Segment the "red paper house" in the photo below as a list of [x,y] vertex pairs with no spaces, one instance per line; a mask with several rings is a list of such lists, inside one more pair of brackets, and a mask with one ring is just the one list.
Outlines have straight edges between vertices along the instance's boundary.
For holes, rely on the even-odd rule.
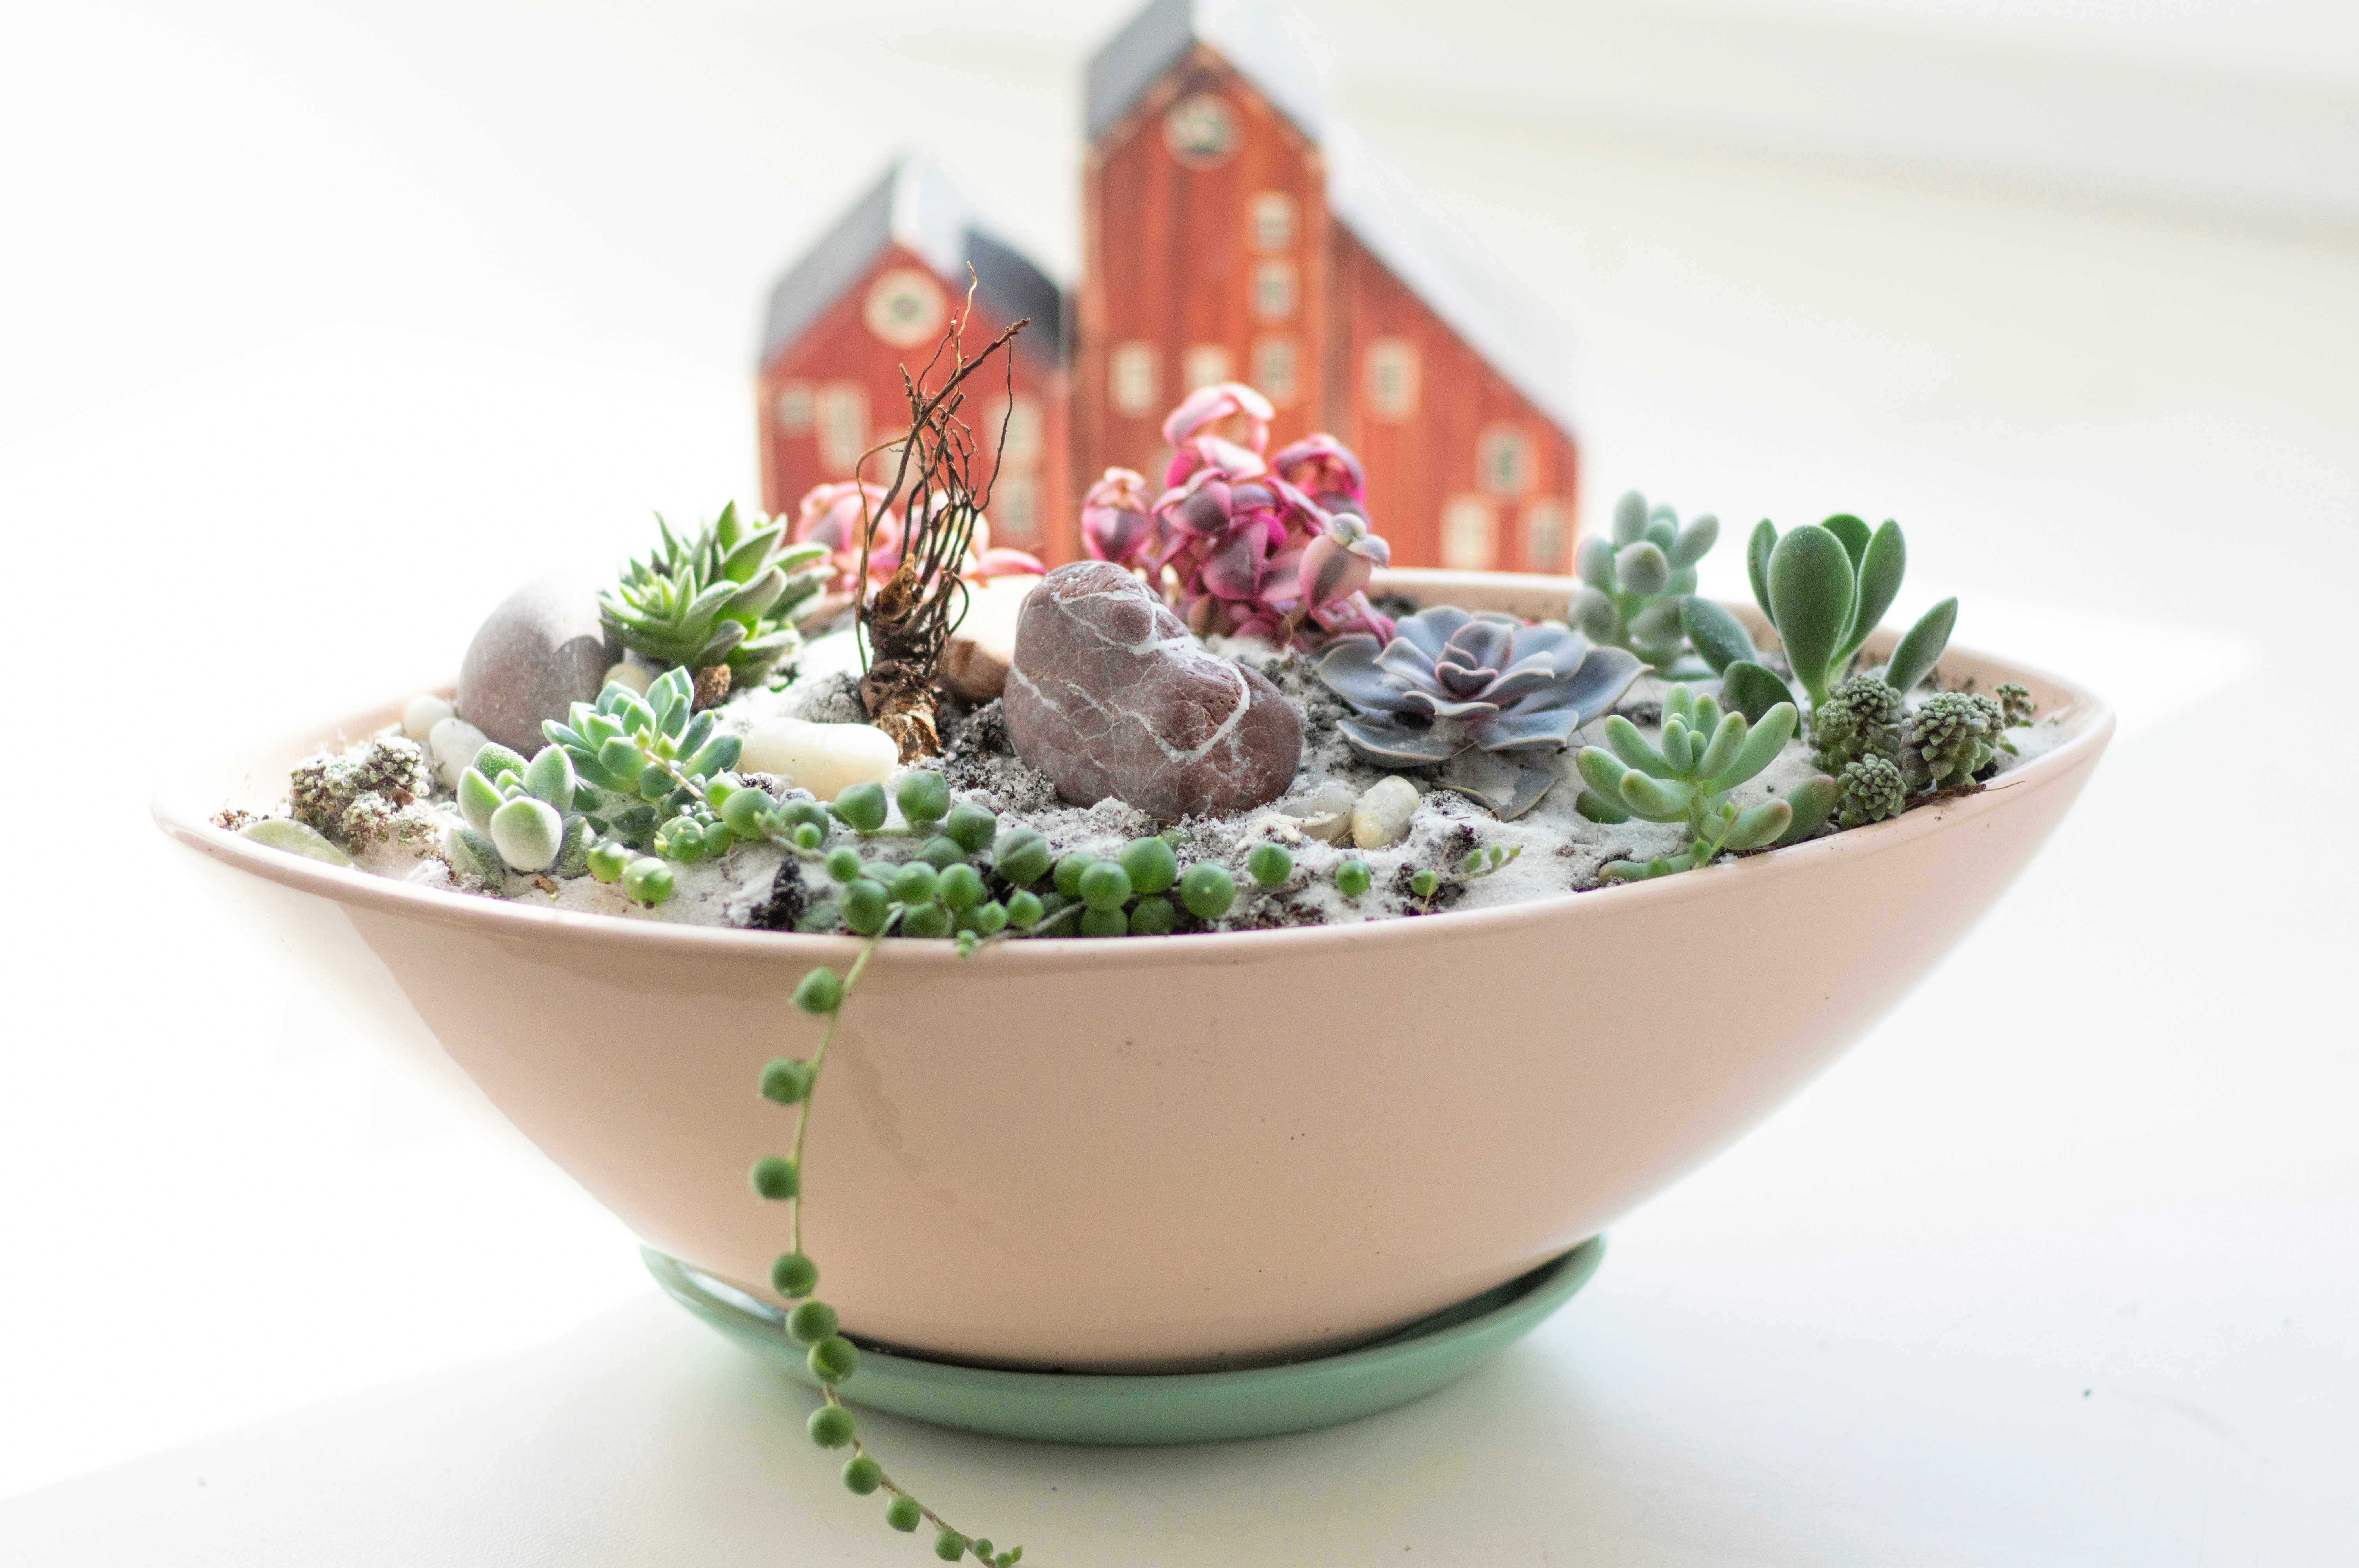
[[1086,269],[1080,297],[1075,413],[1078,471],[1086,482],[1109,464],[1160,472],[1159,419],[1190,389],[1234,378],[1256,385],[1277,406],[1272,446],[1323,427],[1353,447],[1366,464],[1369,517],[1398,564],[1569,571],[1578,471],[1565,357],[1542,319],[1480,272],[1413,195],[1383,174],[1323,108],[1318,56],[1261,7],[1214,0],[1156,0],[1095,56],[1087,73]]
[[899,365],[922,362],[973,268],[981,286],[970,341],[979,344],[1017,315],[1032,317],[1017,358],[1016,414],[990,513],[996,539],[1061,562],[1079,554],[1077,497],[1109,465],[1162,472],[1161,417],[1190,390],[1214,381],[1249,381],[1277,405],[1273,447],[1314,430],[1332,430],[1364,459],[1370,520],[1398,564],[1559,572],[1571,569],[1578,470],[1567,362],[1548,321],[1484,274],[1411,192],[1388,178],[1323,107],[1317,53],[1251,0],[1155,0],[1098,53],[1088,68],[1085,268],[1074,332],[1048,275],[980,225],[949,181],[923,163],[905,159],[773,292],[759,379],[765,505],[788,511],[812,483],[849,477],[853,460],[902,421]]
[[[1073,490],[1063,298],[1057,285],[1013,246],[991,233],[947,177],[922,160],[906,157],[777,285],[771,295],[758,375],[757,415],[765,509],[788,514],[812,485],[851,478],[861,455],[908,425],[901,367],[920,368],[974,281],[974,314],[963,335],[972,354],[1015,319],[1031,319],[1015,344],[1013,406],[1002,373],[986,373],[966,415],[988,453],[1007,415],[1006,439],[987,508],[994,541],[1062,561],[1079,553],[1077,503]],[[863,475],[875,482],[890,482],[890,462],[881,456],[869,459]]]

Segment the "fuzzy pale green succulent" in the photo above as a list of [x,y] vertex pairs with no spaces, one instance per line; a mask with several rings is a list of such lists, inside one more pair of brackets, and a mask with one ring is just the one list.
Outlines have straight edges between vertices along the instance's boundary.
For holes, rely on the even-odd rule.
[[560,745],[546,746],[529,762],[507,747],[490,742],[482,748],[457,784],[457,804],[468,826],[449,830],[443,849],[453,865],[489,881],[497,881],[508,871],[580,876],[586,869],[592,828],[572,760]]
[[601,621],[624,646],[658,664],[700,670],[725,664],[734,687],[758,684],[802,645],[794,618],[815,604],[832,569],[824,543],[784,546],[787,520],[740,516],[733,502],[712,522],[682,539],[658,516],[661,546],[644,560],[630,559],[614,586],[599,593]]
[[1639,492],[1632,491],[1616,502],[1611,536],[1585,539],[1576,560],[1582,586],[1574,590],[1567,611],[1570,622],[1594,643],[1626,648],[1651,665],[1668,667],[1686,650],[1681,609],[1697,586],[1696,566],[1718,539],[1718,519],[1701,514],[1681,526],[1674,510],[1660,503],[1651,508]]
[[1774,706],[1756,725],[1738,712],[1723,712],[1717,701],[1678,684],[1666,695],[1660,742],[1650,744],[1634,724],[1615,714],[1604,722],[1608,746],[1584,748],[1577,762],[1585,784],[1576,806],[1590,819],[1612,824],[1635,819],[1685,825],[1689,841],[1680,852],[1647,862],[1613,861],[1603,870],[1607,881],[1637,880],[1707,865],[1719,855],[1799,841],[1822,826],[1835,801],[1833,782],[1820,777],[1807,781],[1785,796],[1740,809],[1730,797],[1734,790],[1768,768],[1795,730],[1799,715],[1789,702]]
[[[1888,520],[1873,531],[1857,516],[1838,514],[1820,524],[1797,527],[1781,537],[1773,523],[1764,519],[1747,543],[1747,569],[1756,601],[1783,641],[1788,665],[1815,708],[1828,699],[1832,685],[1842,678],[1898,592],[1906,569],[1906,544],[1898,524]],[[1883,670],[1886,682],[1904,695],[1926,677],[1945,648],[1957,614],[1954,597],[1934,606],[1903,635]],[[1767,694],[1776,676],[1755,662],[1723,671],[1726,689],[1741,708]]]

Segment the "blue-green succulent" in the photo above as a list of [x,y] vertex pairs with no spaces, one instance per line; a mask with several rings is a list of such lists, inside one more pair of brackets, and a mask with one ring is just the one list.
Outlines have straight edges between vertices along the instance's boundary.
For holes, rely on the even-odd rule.
[[1650,743],[1632,722],[1616,715],[1606,719],[1607,746],[1584,748],[1577,763],[1585,785],[1576,806],[1590,819],[1613,824],[1635,819],[1684,825],[1688,840],[1678,852],[1646,862],[1613,861],[1603,870],[1609,881],[1643,879],[1706,865],[1720,855],[1799,841],[1822,826],[1835,801],[1832,781],[1811,779],[1782,797],[1739,808],[1730,797],[1734,790],[1767,769],[1794,732],[1798,716],[1791,703],[1777,703],[1756,724],[1738,712],[1723,712],[1715,698],[1678,684],[1666,695],[1659,743]]

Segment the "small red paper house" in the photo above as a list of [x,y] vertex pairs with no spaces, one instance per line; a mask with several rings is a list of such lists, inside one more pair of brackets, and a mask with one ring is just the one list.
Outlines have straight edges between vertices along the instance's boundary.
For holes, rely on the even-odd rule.
[[[757,383],[757,413],[765,510],[791,515],[801,497],[817,483],[850,479],[863,454],[908,427],[902,369],[920,370],[974,284],[973,313],[962,336],[971,356],[1016,319],[1030,319],[1013,344],[1013,402],[1005,372],[979,373],[965,415],[985,456],[992,541],[1062,561],[1079,553],[1077,504],[1072,489],[1064,301],[1058,285],[1011,244],[992,233],[948,177],[920,158],[904,157],[777,286],[770,298]],[[870,456],[861,472],[871,482],[890,483],[891,458]],[[988,455],[1000,442],[1003,416],[1006,438],[993,475]]]
[[901,421],[898,366],[922,361],[973,265],[983,286],[971,341],[1029,314],[1004,474],[990,509],[995,538],[1061,562],[1079,554],[1077,497],[1110,465],[1162,474],[1161,419],[1190,390],[1233,378],[1256,385],[1276,405],[1272,449],[1314,430],[1332,430],[1364,460],[1369,518],[1399,565],[1559,572],[1571,569],[1579,470],[1567,357],[1547,319],[1484,274],[1414,195],[1388,177],[1323,106],[1318,53],[1251,0],[1155,0],[1096,54],[1088,69],[1084,276],[1070,328],[1047,275],[979,225],[946,179],[919,162],[904,161],[774,292],[759,382],[766,507],[788,511],[813,482],[849,477],[852,460]]

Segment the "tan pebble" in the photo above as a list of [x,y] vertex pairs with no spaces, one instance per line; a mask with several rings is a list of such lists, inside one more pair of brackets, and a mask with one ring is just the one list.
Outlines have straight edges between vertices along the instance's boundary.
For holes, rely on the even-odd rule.
[[633,659],[626,658],[608,666],[603,676],[603,685],[620,684],[643,697],[656,679],[654,672]]
[[446,786],[455,789],[461,777],[487,741],[484,732],[463,719],[451,717],[441,719],[431,727],[427,745],[433,757],[438,773]]
[[1407,779],[1396,774],[1387,776],[1359,797],[1350,816],[1353,842],[1362,849],[1387,848],[1405,839],[1419,803],[1419,792]]
[[825,724],[782,717],[758,723],[746,737],[736,766],[739,772],[772,773],[825,801],[833,801],[842,791],[858,783],[885,783],[898,763],[898,749],[892,738],[873,725],[854,723]]
[[944,645],[940,665],[941,679],[951,692],[971,703],[985,702],[1002,696],[1014,656],[1016,623],[1023,603],[1041,579],[1028,576],[995,579],[972,589],[963,615]]
[[405,737],[422,745],[429,742],[434,725],[455,715],[455,709],[451,702],[440,697],[429,694],[414,697],[404,709],[401,723],[402,731]]

